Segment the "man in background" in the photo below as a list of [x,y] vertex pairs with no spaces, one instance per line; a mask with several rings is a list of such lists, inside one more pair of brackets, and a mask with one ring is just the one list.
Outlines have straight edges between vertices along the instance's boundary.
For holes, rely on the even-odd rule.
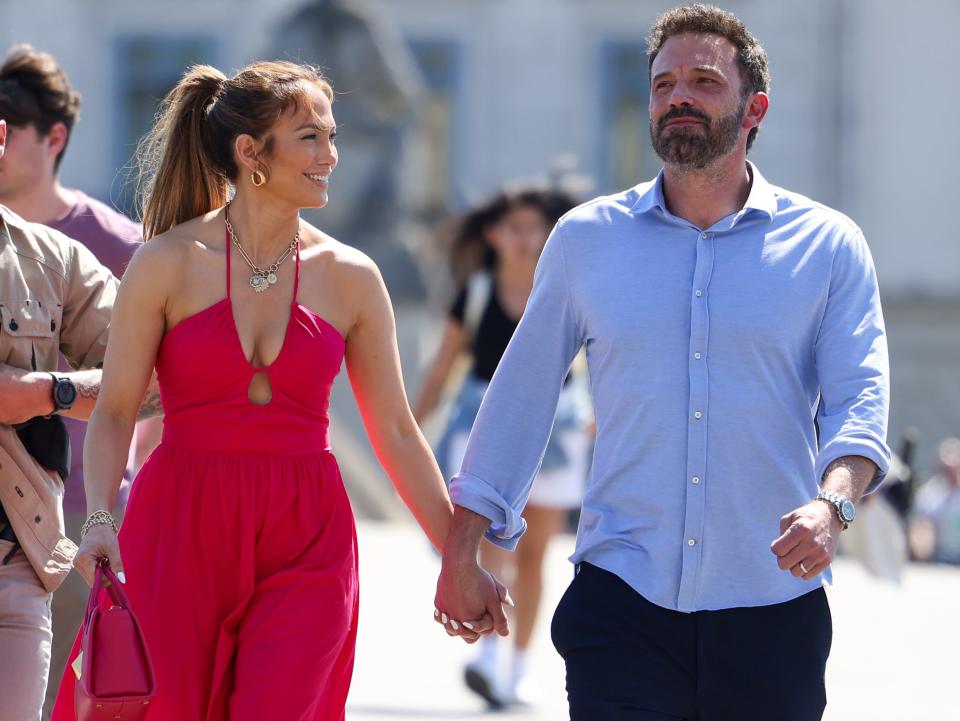
[[[61,232],[85,245],[100,262],[120,278],[134,251],[142,241],[142,229],[127,217],[76,189],[64,187],[60,181],[59,172],[80,108],[80,96],[71,87],[64,71],[52,56],[26,45],[18,45],[10,50],[0,67],[0,114],[8,125],[6,151],[0,163],[0,202],[29,222],[40,223]],[[88,589],[78,574],[71,574],[60,588],[53,601],[54,644],[48,698],[52,704],[74,635],[81,621]],[[64,516],[67,537],[77,540],[84,518],[82,452],[86,425],[84,421],[65,419],[72,447],[72,463],[65,481]],[[160,421],[156,419],[139,426],[135,437],[136,459],[132,454],[127,481],[121,489],[117,512],[122,513],[133,471],[159,440]],[[60,371],[70,370],[66,358],[60,357]]]

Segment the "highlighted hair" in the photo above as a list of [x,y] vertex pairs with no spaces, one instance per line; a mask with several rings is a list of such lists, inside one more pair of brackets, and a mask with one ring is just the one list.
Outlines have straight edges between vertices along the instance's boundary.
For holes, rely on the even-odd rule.
[[236,182],[239,171],[233,152],[234,142],[239,135],[246,134],[266,142],[265,152],[270,153],[270,130],[286,110],[310,105],[303,83],[314,84],[333,102],[333,88],[316,67],[283,61],[256,62],[230,78],[211,66],[193,65],[162,102],[154,128],[141,140],[136,154],[139,170],[138,209],[144,228],[144,238],[149,239],[183,222],[223,206],[228,198],[229,186]]

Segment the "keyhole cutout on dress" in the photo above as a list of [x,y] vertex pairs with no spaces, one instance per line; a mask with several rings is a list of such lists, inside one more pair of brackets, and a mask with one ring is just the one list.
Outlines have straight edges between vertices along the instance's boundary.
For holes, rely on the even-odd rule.
[[254,374],[250,382],[248,389],[248,399],[252,404],[265,406],[271,403],[272,397],[272,388],[268,372],[261,371]]

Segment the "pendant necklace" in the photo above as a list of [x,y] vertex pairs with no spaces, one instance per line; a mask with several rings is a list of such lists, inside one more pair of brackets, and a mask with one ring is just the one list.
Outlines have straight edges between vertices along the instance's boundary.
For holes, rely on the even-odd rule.
[[277,272],[282,264],[297,248],[300,238],[299,228],[292,241],[284,250],[274,263],[264,270],[256,265],[248,255],[242,246],[232,226],[227,213],[228,204],[225,210],[225,224],[232,241],[241,257],[251,270],[249,281],[250,285],[257,294],[262,293],[278,282]]

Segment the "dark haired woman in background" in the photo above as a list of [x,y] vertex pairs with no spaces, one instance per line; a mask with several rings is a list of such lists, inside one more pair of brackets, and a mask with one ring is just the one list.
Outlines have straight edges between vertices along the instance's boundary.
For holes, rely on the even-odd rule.
[[[563,192],[530,189],[499,193],[487,203],[466,215],[460,224],[453,243],[454,265],[475,265],[450,310],[437,356],[428,370],[414,406],[414,415],[421,424],[438,404],[443,389],[463,352],[472,355],[472,364],[455,399],[443,436],[435,449],[446,480],[459,470],[466,443],[485,391],[522,315],[532,288],[535,267],[552,226],[574,204]],[[537,691],[528,672],[528,650],[536,619],[543,587],[542,568],[549,541],[560,528],[568,512],[580,506],[590,450],[590,435],[585,431],[592,416],[583,373],[571,374],[561,394],[553,432],[524,514],[528,529],[512,554],[488,542],[482,545],[482,565],[511,588],[515,599],[513,657],[509,666],[505,663],[504,642],[492,634],[481,639],[478,657],[465,668],[465,678],[468,686],[495,708],[536,703]]]
[[[435,545],[444,541],[453,512],[439,470],[409,410],[401,377],[391,305],[378,270],[369,258],[299,219],[299,209],[324,207],[337,161],[331,87],[314,68],[282,62],[252,64],[230,80],[211,66],[194,66],[165,100],[157,126],[141,147],[148,174],[143,214],[146,239],[126,271],[115,309],[103,375],[103,389],[90,424],[85,451],[88,518],[76,565],[89,583],[98,560],[107,559],[122,580],[142,624],[156,669],[158,689],[149,717],[181,721],[267,719],[334,721],[342,719],[353,666],[358,606],[356,540],[353,516],[328,439],[329,390],[344,360],[371,440],[394,485]],[[122,475],[136,410],[155,365],[165,412],[164,440],[139,473],[118,541],[110,514]],[[56,721],[73,719],[73,671],[68,669],[54,714]]]

